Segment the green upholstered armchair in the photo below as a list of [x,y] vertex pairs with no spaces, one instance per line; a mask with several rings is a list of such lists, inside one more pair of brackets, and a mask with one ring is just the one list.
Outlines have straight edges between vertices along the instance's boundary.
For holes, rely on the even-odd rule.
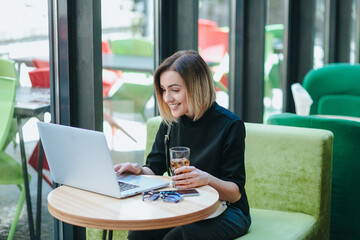
[[246,123],[245,159],[246,171],[246,190],[251,210],[252,224],[247,235],[240,238],[244,240],[257,239],[318,239],[329,239],[331,159],[333,134],[329,131],[281,126],[275,126],[260,124]]
[[[324,130],[306,129],[258,124],[246,123],[246,140],[245,159],[247,179],[246,188],[251,209],[252,223],[248,233],[239,239],[249,240],[270,239],[282,240],[301,239],[329,239],[330,190],[332,139],[332,133]],[[155,117],[147,120],[147,136],[145,157],[150,151],[161,121],[161,117]],[[126,233],[123,231],[115,231],[114,234]],[[114,238],[118,240],[127,238]],[[101,232],[98,231],[100,237]]]
[[331,64],[319,69],[309,71],[304,78],[302,85],[309,93],[313,101],[310,111],[310,114],[337,115],[360,117],[360,78],[359,80],[360,72],[360,64],[353,65],[342,63],[335,64]]
[[[258,240],[269,239],[283,240],[298,239],[329,239],[331,158],[333,136],[331,132],[322,130],[306,129],[246,123],[245,159],[247,180],[246,189],[248,195],[252,218],[252,224],[248,234],[238,239],[254,239]],[[149,153],[161,121],[161,117],[154,117],[147,120],[147,139],[145,155]]]
[[330,130],[334,135],[333,151],[332,170],[331,214],[330,239],[360,239],[360,186],[360,122],[338,119],[326,118],[315,116],[300,116],[290,113],[285,113],[281,114],[273,115],[268,118],[268,124],[282,125],[323,129]]

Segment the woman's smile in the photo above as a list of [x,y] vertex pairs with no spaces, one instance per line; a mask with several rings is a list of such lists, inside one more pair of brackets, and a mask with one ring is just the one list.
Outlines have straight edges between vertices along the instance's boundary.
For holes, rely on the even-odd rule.
[[177,71],[168,70],[162,73],[160,77],[160,85],[162,89],[162,94],[164,102],[168,105],[170,110],[173,117],[178,118],[184,115],[191,117],[192,116],[189,112],[187,100],[187,94],[184,80],[182,78]]

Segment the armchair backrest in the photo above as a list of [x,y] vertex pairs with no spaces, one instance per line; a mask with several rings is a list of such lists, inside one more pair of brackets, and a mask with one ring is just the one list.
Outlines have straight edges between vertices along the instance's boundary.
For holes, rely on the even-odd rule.
[[329,223],[330,197],[331,161],[333,135],[329,131],[279,126],[274,126],[262,124],[246,123],[245,157],[246,173],[246,191],[248,196],[250,207],[255,208],[305,213],[313,216],[324,224]]
[[310,114],[317,114],[340,115],[360,117],[360,72],[360,64],[354,65],[341,63],[337,64],[330,64],[322,68],[309,71],[304,78],[302,85],[309,93],[313,101],[310,111]]
[[354,121],[313,116],[301,116],[291,113],[282,113],[284,114],[271,115],[268,119],[269,124],[292,126],[321,129],[325,129],[333,132],[334,136],[333,149],[332,172],[331,207],[331,222],[330,233],[332,239],[356,239],[360,234],[359,223],[360,225],[360,215],[355,213],[360,213],[360,174],[360,122]]

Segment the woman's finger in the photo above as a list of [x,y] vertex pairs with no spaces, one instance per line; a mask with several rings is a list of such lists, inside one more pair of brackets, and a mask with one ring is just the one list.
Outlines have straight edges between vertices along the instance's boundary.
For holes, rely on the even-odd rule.
[[183,166],[179,168],[174,171],[175,174],[182,174],[182,173],[195,171],[197,169],[193,166]]
[[126,163],[120,164],[120,168],[117,169],[116,173],[119,174],[127,172],[132,172],[132,169],[130,169],[134,166],[131,163],[127,162]]

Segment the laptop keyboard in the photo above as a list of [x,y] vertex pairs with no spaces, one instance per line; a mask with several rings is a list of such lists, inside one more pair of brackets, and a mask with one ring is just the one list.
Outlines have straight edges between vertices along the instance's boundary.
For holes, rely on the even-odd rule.
[[120,191],[124,191],[132,189],[139,187],[138,185],[131,184],[119,181],[118,182],[120,190]]

